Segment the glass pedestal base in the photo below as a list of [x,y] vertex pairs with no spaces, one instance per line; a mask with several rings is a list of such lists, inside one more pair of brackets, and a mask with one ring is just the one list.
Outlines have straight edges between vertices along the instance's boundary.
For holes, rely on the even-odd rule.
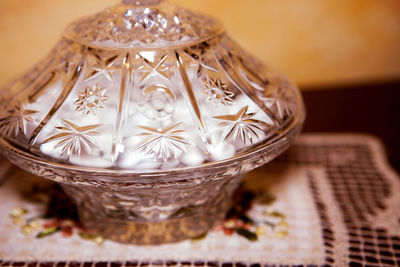
[[105,238],[113,240],[118,242],[142,245],[150,245],[177,242],[187,239],[200,237],[204,234],[218,221],[222,220],[226,213],[216,214],[198,214],[194,216],[167,220],[155,222],[144,222],[138,221],[120,220],[108,217],[102,217],[86,209],[80,209],[79,212],[80,218],[86,228],[91,230],[92,232],[100,235]]
[[72,200],[76,203],[81,222],[90,233],[98,234],[105,238],[124,243],[146,245],[176,242],[204,235],[216,222],[223,220],[232,203],[232,195],[241,182],[241,176],[235,177],[223,177],[219,179],[202,183],[190,182],[185,185],[177,185],[164,188],[144,188],[132,190],[123,190],[119,191],[114,189],[88,186],[62,185],[63,189]]

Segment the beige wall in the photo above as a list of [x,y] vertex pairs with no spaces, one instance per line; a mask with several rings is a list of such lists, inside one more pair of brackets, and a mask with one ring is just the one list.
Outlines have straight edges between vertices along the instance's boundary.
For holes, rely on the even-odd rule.
[[[246,48],[265,61],[285,72],[301,85],[306,86],[364,81],[374,81],[400,78],[400,0],[225,0],[170,0],[180,4],[218,17],[225,25],[233,37]],[[95,12],[117,1],[113,0],[0,0],[0,87],[9,79],[27,68],[46,54],[60,36],[67,23],[83,15]]]

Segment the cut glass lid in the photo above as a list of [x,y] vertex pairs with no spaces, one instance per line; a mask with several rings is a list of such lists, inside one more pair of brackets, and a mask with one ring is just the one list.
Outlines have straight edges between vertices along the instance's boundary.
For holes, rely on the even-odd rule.
[[27,157],[44,162],[63,164],[68,167],[79,166],[107,169],[144,171],[149,170],[169,170],[179,168],[192,167],[238,159],[255,151],[265,149],[285,138],[292,132],[298,132],[304,120],[303,103],[298,90],[285,76],[267,67],[245,52],[226,35],[219,22],[212,18],[189,11],[160,0],[126,0],[121,3],[97,14],[79,20],[68,27],[60,41],[47,57],[24,75],[6,86],[1,93],[0,104],[1,109],[0,122],[1,143]]

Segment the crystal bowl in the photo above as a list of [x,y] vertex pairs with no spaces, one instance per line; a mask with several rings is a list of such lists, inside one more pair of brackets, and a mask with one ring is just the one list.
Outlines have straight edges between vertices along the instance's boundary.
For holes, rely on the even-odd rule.
[[282,74],[266,66],[244,51],[227,35],[217,20],[158,0],[125,0],[120,4],[71,24],[51,53],[23,76],[11,82],[0,93],[0,151],[14,164],[34,174],[58,182],[77,205],[81,221],[89,229],[103,236],[120,242],[140,244],[157,244],[177,241],[202,235],[224,217],[231,204],[231,196],[239,185],[243,174],[268,162],[287,149],[301,130],[305,116],[302,98],[296,86]]

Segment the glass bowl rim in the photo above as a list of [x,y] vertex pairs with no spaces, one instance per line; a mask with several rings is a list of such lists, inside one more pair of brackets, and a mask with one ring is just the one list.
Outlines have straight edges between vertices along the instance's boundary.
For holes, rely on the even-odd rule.
[[45,158],[42,158],[21,150],[20,148],[16,147],[6,140],[0,137],[0,151],[6,158],[10,157],[6,154],[11,154],[17,159],[58,170],[68,171],[80,173],[92,177],[103,175],[118,176],[124,177],[123,181],[128,182],[125,178],[133,178],[170,175],[172,176],[194,171],[198,172],[206,170],[211,168],[229,166],[232,164],[253,158],[255,158],[261,154],[266,154],[272,151],[272,150],[285,144],[289,144],[291,140],[295,138],[301,131],[305,120],[305,109],[303,108],[302,110],[291,122],[280,134],[271,139],[269,139],[250,150],[242,154],[238,154],[229,158],[199,165],[174,168],[163,170],[136,170],[122,169],[102,168],[90,167],[75,165],[69,165],[65,163],[54,161],[46,161]]

